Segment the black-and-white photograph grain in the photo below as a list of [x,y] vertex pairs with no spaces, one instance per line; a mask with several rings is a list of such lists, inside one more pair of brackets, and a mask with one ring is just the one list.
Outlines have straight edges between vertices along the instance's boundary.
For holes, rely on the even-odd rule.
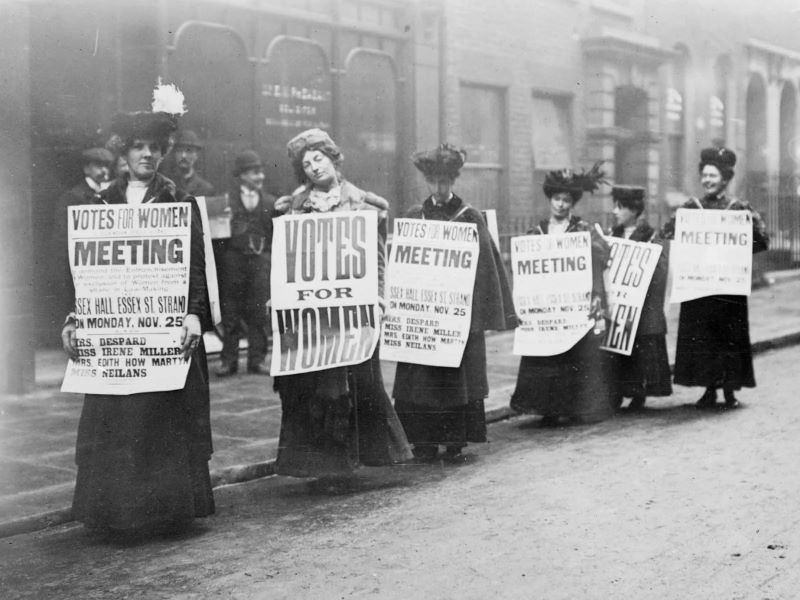
[[800,597],[800,402],[800,0],[0,0],[0,598],[11,600],[480,600],[795,600]]

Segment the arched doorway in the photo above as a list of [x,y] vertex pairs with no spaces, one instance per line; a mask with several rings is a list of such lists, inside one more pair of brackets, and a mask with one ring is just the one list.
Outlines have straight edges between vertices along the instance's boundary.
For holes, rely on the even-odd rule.
[[234,155],[243,149],[253,147],[253,98],[254,72],[243,41],[237,32],[225,26],[209,23],[187,22],[176,33],[175,48],[168,57],[168,73],[170,81],[175,83],[185,95],[188,112],[182,117],[181,127],[194,130],[206,144],[200,167],[205,177],[214,184],[218,191],[225,191],[229,186]]
[[345,61],[345,72],[342,83],[341,106],[340,112],[342,120],[339,130],[345,155],[345,176],[351,178],[358,186],[386,197],[392,205],[397,205],[397,110],[396,71],[393,58],[384,52],[360,48],[352,51]]

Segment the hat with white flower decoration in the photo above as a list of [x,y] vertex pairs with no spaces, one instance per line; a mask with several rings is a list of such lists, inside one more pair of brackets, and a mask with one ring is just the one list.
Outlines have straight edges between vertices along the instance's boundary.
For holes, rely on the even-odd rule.
[[136,139],[143,139],[156,141],[161,147],[162,153],[166,153],[171,143],[171,137],[176,130],[178,117],[186,113],[183,93],[173,84],[162,84],[160,77],[158,83],[153,92],[153,99],[151,111],[119,112],[112,118],[111,129],[112,137],[108,145],[121,152],[129,148]]

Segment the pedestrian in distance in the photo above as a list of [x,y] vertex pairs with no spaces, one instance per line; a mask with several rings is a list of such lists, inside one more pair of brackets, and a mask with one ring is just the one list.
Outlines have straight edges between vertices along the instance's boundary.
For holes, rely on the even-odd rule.
[[[461,363],[458,367],[446,367],[398,362],[393,391],[396,409],[419,461],[432,461],[440,458],[452,462],[462,462],[468,457],[461,452],[469,442],[485,442],[487,437],[484,401],[489,392],[486,358],[485,331],[513,329],[517,324],[509,282],[499,253],[481,213],[453,192],[455,182],[466,159],[466,152],[448,144],[443,144],[434,149],[415,153],[412,158],[414,165],[424,176],[432,192],[422,203],[411,208],[405,217],[415,219],[471,223],[477,225],[479,252],[472,298],[470,331]],[[440,446],[444,446],[444,453],[440,456]]]
[[67,243],[67,219],[69,207],[85,204],[93,204],[99,197],[101,192],[110,185],[110,168],[115,159],[113,155],[107,148],[95,147],[84,150],[81,154],[82,173],[83,177],[82,181],[68,190],[59,197],[53,211],[53,223],[51,237],[53,245],[53,255],[59,264],[57,285],[60,310],[58,314],[62,315],[66,312],[71,311],[74,304],[72,296],[72,286]]
[[[208,465],[212,450],[210,422],[208,376],[202,332],[211,328],[208,305],[201,217],[194,199],[176,190],[174,183],[156,172],[183,106],[183,95],[171,85],[156,91],[162,105],[154,101],[153,112],[120,113],[113,118],[114,143],[128,164],[128,174],[117,179],[95,202],[110,205],[189,202],[191,206],[191,239],[187,313],[182,320],[182,350],[184,359],[191,361],[185,384],[180,390],[118,395],[86,394],[78,428],[76,450],[77,476],[73,504],[73,516],[88,528],[134,535],[181,531],[195,518],[214,514],[214,503]],[[73,313],[62,329],[63,348],[73,358],[77,358],[76,323]]]
[[214,186],[198,173],[197,166],[204,144],[193,130],[181,129],[175,139],[171,154],[172,167],[166,175],[173,180],[180,191],[193,197],[214,195]]
[[[280,475],[337,479],[351,474],[362,465],[373,466],[391,465],[409,461],[412,456],[405,434],[384,387],[377,347],[371,359],[353,366],[341,366],[310,372],[275,377],[275,386],[281,398],[282,416],[276,471]],[[377,253],[378,271],[378,297],[383,298],[385,260],[387,201],[379,196],[360,189],[343,177],[341,171],[344,154],[324,130],[310,129],[302,132],[288,142],[287,147],[293,170],[300,186],[293,195],[279,198],[278,211],[290,214],[305,214],[350,211],[378,211],[378,246],[368,251]]]
[[591,232],[591,262],[592,280],[590,317],[596,325],[567,352],[551,356],[522,356],[516,386],[510,402],[511,408],[518,412],[542,415],[541,425],[545,427],[556,426],[564,420],[573,423],[592,423],[605,419],[613,413],[608,360],[599,349],[605,329],[605,291],[603,275],[609,256],[609,246],[600,233],[586,221],[573,213],[574,206],[586,192],[594,193],[605,180],[599,162],[588,172],[577,173],[571,170],[550,171],[545,178],[542,190],[549,201],[549,218],[541,220],[537,226],[527,233],[535,235],[578,232]]
[[221,269],[220,278],[224,283],[221,287],[222,324],[223,346],[221,353],[221,366],[216,374],[221,377],[231,376],[238,371],[241,322],[246,324],[248,342],[247,357],[247,372],[256,375],[269,375],[269,370],[265,363],[269,341],[267,307],[270,294],[270,278],[271,252],[275,198],[263,190],[265,178],[262,160],[255,151],[246,150],[235,157],[233,174],[238,185],[229,193],[231,216],[231,236],[224,246],[220,259]]
[[[667,278],[667,252],[663,248],[647,290],[631,355],[614,355],[616,379],[616,407],[620,406],[624,397],[632,398],[627,409],[634,411],[644,408],[647,396],[668,396],[672,394],[671,375],[666,343],[667,328],[664,307]],[[614,225],[611,230],[611,236],[638,242],[652,242],[658,233],[646,220],[643,215],[645,204],[645,191],[643,187],[615,185],[612,189]]]
[[[740,406],[734,393],[744,387],[756,387],[749,331],[748,301],[745,295],[713,295],[681,303],[673,383],[688,386],[702,386],[707,389],[695,405],[699,409],[713,409],[717,407],[717,390],[722,388],[724,399],[723,409],[731,409]],[[732,150],[722,147],[703,148],[698,168],[704,195],[701,199],[691,198],[681,207],[686,209],[735,210],[748,211],[752,216],[753,232],[752,252],[767,250],[769,242],[765,224],[760,215],[745,201],[728,195],[728,187],[734,175],[736,156]],[[674,239],[675,216],[662,228],[662,236],[667,239]]]

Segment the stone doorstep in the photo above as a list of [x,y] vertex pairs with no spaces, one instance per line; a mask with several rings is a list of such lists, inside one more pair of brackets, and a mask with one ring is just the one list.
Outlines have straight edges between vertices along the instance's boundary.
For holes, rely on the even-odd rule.
[[[50,527],[72,522],[72,508],[63,508],[35,515],[0,523],[0,538],[38,531]],[[211,471],[212,487],[219,487],[249,481],[255,479],[274,475],[274,460],[228,467]],[[753,343],[752,348],[754,355],[795,345],[800,345],[800,330],[782,336]],[[487,424],[507,419],[517,414],[507,406],[503,405],[486,411]]]

